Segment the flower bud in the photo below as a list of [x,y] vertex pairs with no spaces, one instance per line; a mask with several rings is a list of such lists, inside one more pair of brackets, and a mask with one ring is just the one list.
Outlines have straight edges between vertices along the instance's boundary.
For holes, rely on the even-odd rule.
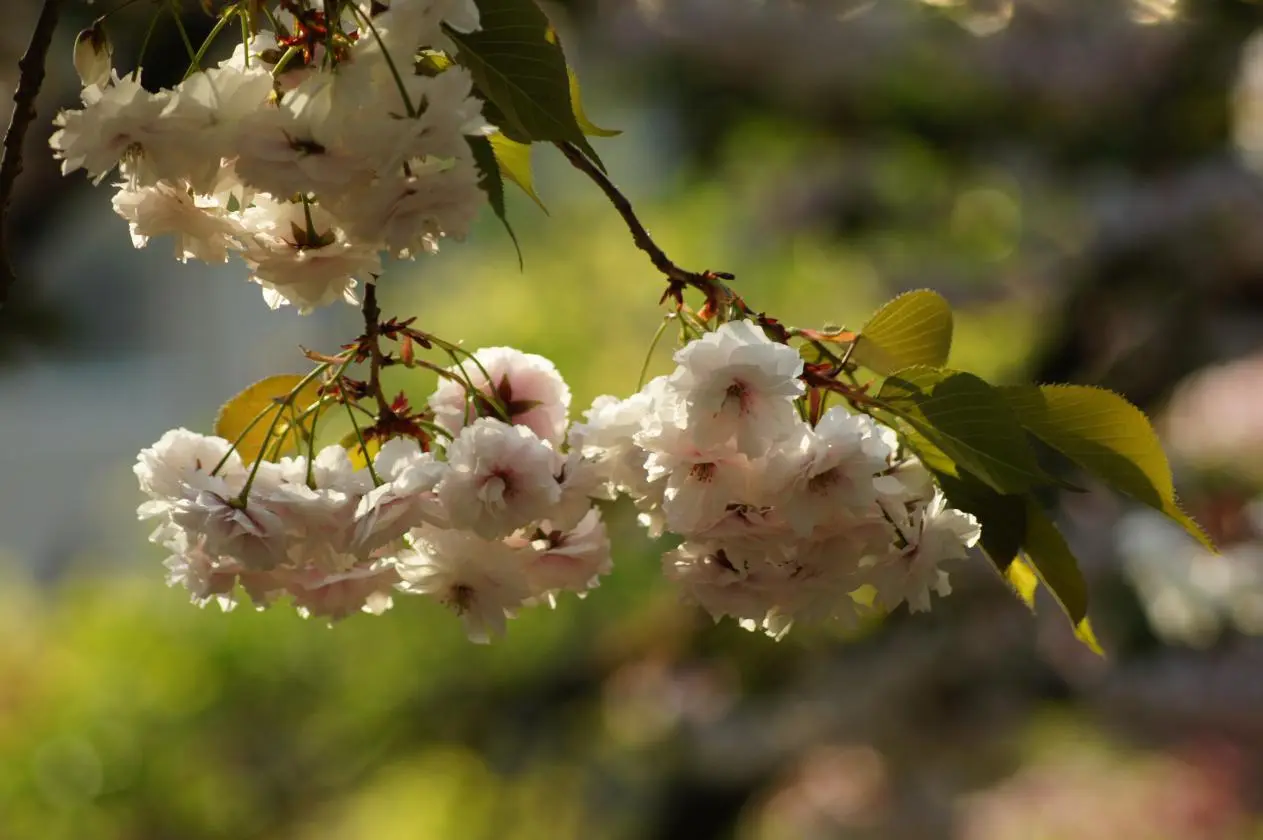
[[97,21],[92,27],[82,30],[76,38],[73,55],[74,66],[85,87],[94,85],[103,86],[110,80],[112,48],[101,22]]

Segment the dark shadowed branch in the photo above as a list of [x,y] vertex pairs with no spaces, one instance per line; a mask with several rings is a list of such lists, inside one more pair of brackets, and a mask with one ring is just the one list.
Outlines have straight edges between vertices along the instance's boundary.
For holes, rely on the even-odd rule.
[[647,254],[653,264],[671,283],[671,289],[694,288],[704,293],[709,301],[731,298],[731,293],[718,281],[732,277],[710,271],[696,272],[688,271],[676,265],[656,243],[636,215],[630,202],[612,181],[573,144],[563,142],[555,144],[571,164],[582,172],[598,186],[624,220],[632,235],[635,245]]
[[7,231],[8,214],[17,178],[22,170],[23,146],[27,131],[36,116],[35,102],[45,77],[45,64],[59,16],[61,0],[44,0],[28,48],[19,63],[19,81],[14,97],[15,106],[3,143],[3,153],[0,159],[0,309],[6,303],[10,290],[16,279],[8,246]]
[[376,295],[376,282],[365,283],[362,310],[365,326],[364,342],[369,355],[370,371],[369,387],[378,405],[380,418],[393,418],[394,413],[381,385],[380,372],[383,365],[383,355],[380,345],[381,312]]

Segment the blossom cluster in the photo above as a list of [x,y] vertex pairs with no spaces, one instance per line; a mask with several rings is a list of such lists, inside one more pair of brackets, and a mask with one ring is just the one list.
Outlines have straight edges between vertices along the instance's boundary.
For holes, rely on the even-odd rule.
[[587,413],[587,423],[571,429],[571,445],[599,466],[613,490],[632,496],[652,534],[668,530],[684,538],[682,543],[663,557],[664,574],[716,618],[729,616],[779,639],[795,621],[833,618],[853,623],[865,607],[929,609],[931,593],[951,593],[942,561],[962,557],[981,535],[975,518],[949,507],[925,468],[912,456],[902,454],[894,431],[861,414],[830,407],[813,426],[800,413],[803,363],[795,348],[774,342],[750,321],[734,321],[684,346],[674,357],[678,367],[625,400],[601,396]]
[[552,363],[504,346],[480,350],[442,379],[428,404],[440,435],[429,441],[396,437],[383,445],[369,467],[355,469],[345,449],[332,445],[315,456],[245,465],[228,441],[176,429],[142,452],[135,471],[148,497],[139,514],[161,521],[152,538],[171,550],[169,582],[188,587],[196,602],[232,606],[238,585],[261,608],[287,592],[302,613],[338,619],[358,610],[379,612],[389,607],[394,591],[429,596],[461,616],[472,639],[487,641],[523,606],[555,602],[559,592],[587,593],[612,566],[610,545],[596,500],[629,495],[654,537],[668,530],[683,540],[663,557],[664,575],[717,619],[724,615],[780,639],[795,621],[857,620],[867,608],[929,610],[931,595],[951,593],[943,561],[962,558],[981,535],[974,517],[950,508],[925,467],[901,450],[894,430],[839,406],[823,412],[813,425],[800,414],[802,360],[793,348],[772,341],[749,321],[734,321],[688,344],[676,353],[677,368],[626,399],[599,396],[581,423],[567,424],[571,393]]
[[[151,539],[170,550],[168,582],[187,587],[198,604],[217,599],[225,609],[233,607],[238,585],[260,609],[287,593],[302,614],[338,619],[360,610],[378,614],[391,606],[393,592],[428,596],[461,615],[471,638],[482,642],[503,631],[506,619],[523,606],[554,602],[560,592],[586,593],[611,566],[610,547],[602,517],[589,496],[599,491],[600,479],[559,450],[569,399],[568,388],[547,359],[504,348],[481,351],[481,366],[499,391],[519,394],[507,406],[505,418],[440,414],[453,435],[437,455],[409,437],[387,440],[368,467],[356,469],[342,446],[326,447],[310,461],[302,456],[245,465],[227,440],[175,429],[140,454],[135,470],[142,490],[151,498],[140,507],[140,516],[160,521]],[[431,402],[447,407],[451,392],[441,387]],[[532,425],[560,414],[560,422],[549,419],[538,435]]]
[[151,92],[142,87],[139,73],[122,77],[111,65],[105,44],[82,37],[74,57],[84,81],[83,108],[60,113],[50,142],[65,174],[82,168],[96,184],[117,170],[121,176],[113,207],[129,223],[133,244],[142,248],[152,236],[172,235],[177,259],[217,263],[239,254],[272,308],[290,304],[303,313],[341,298],[354,303],[357,283],[373,283],[382,270],[382,256],[405,258],[435,251],[443,237],[464,238],[484,199],[468,138],[495,132],[483,119],[469,73],[458,65],[418,72],[416,58],[422,49],[454,49],[442,27],[466,33],[479,28],[478,12],[472,0],[394,0],[386,10],[368,2],[347,5],[342,41],[315,41],[302,48],[293,42],[305,24],[282,11],[273,16],[282,31],[250,33],[230,57],[211,68],[194,72],[174,87]]

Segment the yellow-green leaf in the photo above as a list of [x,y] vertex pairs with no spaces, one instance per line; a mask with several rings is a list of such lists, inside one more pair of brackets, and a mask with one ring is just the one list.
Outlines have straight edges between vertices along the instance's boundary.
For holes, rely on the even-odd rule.
[[1054,596],[1070,620],[1076,635],[1085,645],[1099,655],[1104,654],[1096,639],[1087,616],[1088,597],[1086,584],[1073,555],[1061,534],[1032,498],[1026,501],[1026,532],[1024,550],[1032,568],[1042,582]]
[[496,133],[489,138],[494,157],[502,177],[517,185],[543,210],[547,213],[547,209],[535,191],[533,183],[532,150],[530,145],[517,142],[500,133]]
[[1035,606],[1035,594],[1038,588],[1039,580],[1036,574],[1026,562],[1020,558],[1014,558],[1003,572],[1004,577],[1014,591],[1027,607],[1033,610]]
[[933,291],[921,290],[903,294],[888,302],[873,315],[861,331],[851,358],[865,367],[882,374],[890,374],[914,366],[940,367],[947,363],[952,340],[953,318],[950,307],[946,300]]
[[602,128],[594,124],[587,116],[583,105],[579,80],[573,69],[569,69],[569,86],[572,110],[580,128],[586,135],[602,137],[612,137],[620,135],[623,131]]
[[298,388],[304,377],[291,374],[271,376],[254,383],[224,404],[217,415],[214,427],[215,434],[237,444],[237,450],[245,463],[252,463],[262,456],[270,460],[293,451],[311,432],[312,423],[309,417],[297,425],[292,425],[292,418],[300,414],[319,399],[319,384],[313,380]]
[[[587,117],[582,101],[581,91],[577,75],[572,69],[568,68],[570,97],[572,110],[578,124],[585,135],[604,137],[612,137],[621,134],[621,130],[609,130],[597,126]],[[550,26],[545,38],[550,42],[561,47],[554,27]]]
[[356,470],[365,469],[370,461],[375,458],[383,444],[375,438],[369,437],[361,446],[360,437],[353,429],[338,442],[347,452],[350,460]]
[[897,415],[888,417],[884,412],[873,412],[876,418],[899,432],[903,442],[927,468],[937,473],[953,477],[961,475],[957,465],[945,452],[910,425],[899,421]]
[[417,74],[433,77],[445,71],[454,63],[452,59],[444,53],[432,50],[426,50],[419,53],[414,63],[414,70]]
[[1076,385],[1009,386],[1000,390],[1020,421],[1030,432],[1115,489],[1166,514],[1212,551],[1215,547],[1205,531],[1181,509],[1176,498],[1170,466],[1157,435],[1143,412],[1118,394],[1099,388]]

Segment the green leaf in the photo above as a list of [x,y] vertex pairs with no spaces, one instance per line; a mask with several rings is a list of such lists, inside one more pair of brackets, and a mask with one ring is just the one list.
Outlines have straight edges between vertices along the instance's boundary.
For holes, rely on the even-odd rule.
[[1024,549],[1031,566],[1041,581],[1054,596],[1070,620],[1076,635],[1084,644],[1100,656],[1104,654],[1095,637],[1087,616],[1088,597],[1086,584],[1075,559],[1061,534],[1033,499],[1026,499],[1026,531]]
[[573,70],[569,70],[569,85],[572,109],[577,122],[585,135],[609,138],[620,135],[623,131],[602,128],[594,124],[587,116],[582,101],[579,79]]
[[970,473],[1000,494],[1023,494],[1036,487],[1057,483],[1039,465],[1026,437],[1026,432],[1005,400],[996,389],[972,374],[918,367],[901,371],[884,381],[877,398],[905,424],[925,438],[960,468]]
[[1116,490],[1166,514],[1213,552],[1216,548],[1206,532],[1180,508],[1176,496],[1170,467],[1157,435],[1143,412],[1119,395],[1104,389],[1075,385],[1008,386],[999,390],[1020,421],[1030,432],[1089,472],[1099,477]]
[[1034,609],[1037,583],[1042,582],[1054,596],[1071,621],[1077,637],[1095,653],[1102,653],[1087,617],[1088,592],[1076,561],[1063,537],[1046,515],[1033,495],[1007,495],[998,493],[967,473],[951,475],[932,469],[934,477],[950,505],[973,515],[981,526],[981,547],[1006,583],[1029,608]]
[[934,476],[950,505],[973,515],[981,525],[981,547],[1006,583],[1030,609],[1034,609],[1037,584],[1043,582],[1067,614],[1078,638],[1096,653],[1102,653],[1087,617],[1088,591],[1074,558],[1061,535],[1044,513],[1034,496],[1001,495],[967,474],[957,477],[934,471]]
[[952,341],[953,323],[952,312],[946,300],[933,291],[921,290],[903,294],[888,302],[873,315],[861,331],[850,358],[865,367],[882,374],[891,374],[913,366],[942,367],[947,361]]
[[[298,428],[292,428],[288,418],[301,412],[319,399],[319,384],[313,379],[290,397],[305,377],[298,375],[276,375],[261,380],[251,385],[225,403],[217,415],[214,426],[215,434],[231,442],[237,441],[237,450],[245,463],[250,464],[262,457],[274,457],[292,452],[311,432],[311,418],[306,419]],[[283,412],[277,421],[270,438],[268,433],[277,412]],[[286,407],[286,400],[293,407],[293,411]]]
[[493,152],[494,160],[502,177],[517,185],[547,214],[547,209],[534,189],[532,163],[531,158],[532,150],[530,145],[519,143],[508,138],[500,132],[489,137],[490,146]]
[[1012,590],[1029,608],[1034,609],[1038,577],[1020,556],[1027,538],[1027,499],[1020,496],[999,494],[967,474],[957,477],[934,471],[934,478],[945,495],[950,505],[974,516],[981,526],[980,544],[985,555]]
[[479,185],[487,196],[488,201],[496,215],[503,220],[506,216],[506,209],[503,182],[492,144],[487,137],[477,136],[467,136],[466,139],[480,172]]
[[586,139],[572,109],[568,69],[560,44],[550,36],[551,27],[546,16],[532,0],[476,0],[480,15],[481,29],[473,33],[461,33],[445,26],[445,33],[458,45],[456,60],[468,69],[478,90],[493,105],[498,127],[509,138],[521,143],[543,142],[568,142],[577,146],[600,167],[599,158]]
[[520,270],[524,267],[522,252],[517,238],[507,218],[504,189],[501,173],[491,141],[487,137],[473,136],[466,138],[480,172],[479,186],[483,189],[493,210],[504,226],[514,245],[518,257]]
[[981,547],[1000,573],[1005,574],[1020,552],[1026,535],[1026,503],[1021,496],[1000,494],[967,473],[955,476],[933,470],[935,479],[951,506],[973,515],[981,526]]

